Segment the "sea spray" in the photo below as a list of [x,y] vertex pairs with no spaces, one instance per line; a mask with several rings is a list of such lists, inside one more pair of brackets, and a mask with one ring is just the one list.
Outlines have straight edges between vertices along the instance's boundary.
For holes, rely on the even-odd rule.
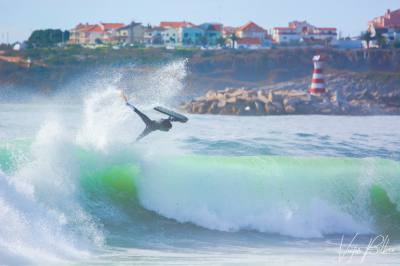
[[[77,163],[71,155],[72,148],[70,140],[58,123],[50,120],[44,124],[32,145],[31,156],[31,161],[23,165],[9,176],[3,175],[0,178],[2,182],[0,186],[1,190],[0,198],[2,221],[5,225],[0,230],[0,241],[2,248],[0,253],[15,254],[10,256],[32,263],[50,263],[60,262],[65,259],[71,260],[90,256],[85,250],[94,244],[99,246],[103,242],[102,235],[80,204],[78,199],[79,183],[74,179]],[[8,263],[13,264],[19,264],[11,259]]]
[[187,74],[187,60],[177,60],[164,65],[152,72],[138,76],[133,79],[135,83],[135,90],[128,93],[136,105],[150,107],[157,105],[170,105],[176,102],[176,98],[183,89],[184,87],[184,80]]

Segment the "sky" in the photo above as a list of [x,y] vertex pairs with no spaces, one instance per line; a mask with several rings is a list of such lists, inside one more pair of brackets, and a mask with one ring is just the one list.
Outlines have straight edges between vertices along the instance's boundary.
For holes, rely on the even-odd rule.
[[128,23],[133,20],[147,24],[157,25],[160,21],[183,20],[190,21],[194,23],[211,22],[219,22],[229,26],[240,26],[249,21],[253,21],[266,29],[279,26],[286,26],[291,20],[305,20],[314,25],[321,27],[336,27],[341,32],[343,37],[359,35],[360,32],[366,30],[368,21],[377,16],[383,15],[387,9],[395,10],[400,8],[400,0],[303,0],[299,1],[293,0],[0,0],[0,43],[26,40],[33,30],[51,28],[70,29],[80,22],[96,23],[101,22],[117,22]]

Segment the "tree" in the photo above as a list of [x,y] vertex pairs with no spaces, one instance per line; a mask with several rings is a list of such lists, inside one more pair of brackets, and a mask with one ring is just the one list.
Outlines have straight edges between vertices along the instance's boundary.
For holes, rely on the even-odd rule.
[[232,33],[229,39],[232,41],[232,48],[235,48],[236,47],[236,43],[238,39],[238,36],[237,38],[236,33]]
[[70,35],[69,31],[64,31],[64,32],[59,29],[48,29],[44,30],[34,30],[28,40],[28,42],[29,46],[34,47],[51,47],[59,43],[62,43],[68,41]]
[[221,36],[221,37],[217,39],[217,44],[221,46],[221,47],[225,47],[226,43],[226,39]]
[[386,48],[387,44],[386,38],[381,34],[383,33],[378,32],[375,37],[376,40],[378,45],[379,45],[380,48]]
[[367,46],[367,50],[368,49],[370,48],[370,42],[372,39],[372,37],[370,31],[365,31],[367,32],[362,32],[361,35],[361,39],[365,41]]
[[396,48],[400,48],[400,39],[398,39],[393,42],[393,47]]

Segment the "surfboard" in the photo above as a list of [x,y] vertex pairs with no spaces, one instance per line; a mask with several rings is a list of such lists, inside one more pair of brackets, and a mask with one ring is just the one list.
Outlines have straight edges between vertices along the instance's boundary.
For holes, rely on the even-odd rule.
[[155,110],[162,113],[167,115],[173,118],[174,118],[175,121],[178,121],[182,123],[186,123],[188,120],[188,118],[187,117],[176,112],[170,110],[166,108],[159,106],[155,107],[154,106],[154,111]]

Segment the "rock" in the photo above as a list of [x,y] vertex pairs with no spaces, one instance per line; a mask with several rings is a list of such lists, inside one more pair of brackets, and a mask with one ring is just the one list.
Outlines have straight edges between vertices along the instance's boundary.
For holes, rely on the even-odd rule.
[[368,76],[364,76],[356,81],[349,82],[348,77],[344,77],[340,76],[331,82],[332,86],[327,93],[320,95],[311,95],[307,92],[308,82],[301,85],[303,88],[302,90],[296,82],[288,82],[279,87],[252,90],[241,88],[229,88],[220,91],[210,90],[203,96],[199,97],[188,103],[183,105],[184,110],[190,113],[200,113],[240,115],[270,115],[293,114],[350,114],[354,115],[379,114],[400,114],[400,89],[394,89],[390,85],[380,87],[380,83],[374,83],[368,82]]
[[218,101],[217,107],[220,108],[224,108],[226,105],[226,101],[222,99]]
[[208,114],[216,114],[220,112],[220,109],[218,107],[218,101],[212,101],[207,111]]
[[284,108],[286,113],[289,114],[294,114],[296,110],[294,106],[290,105],[285,105],[285,106]]
[[269,103],[267,102],[273,102],[268,98],[270,97],[265,96],[264,92],[260,90],[257,93],[257,100],[263,102],[265,104]]

